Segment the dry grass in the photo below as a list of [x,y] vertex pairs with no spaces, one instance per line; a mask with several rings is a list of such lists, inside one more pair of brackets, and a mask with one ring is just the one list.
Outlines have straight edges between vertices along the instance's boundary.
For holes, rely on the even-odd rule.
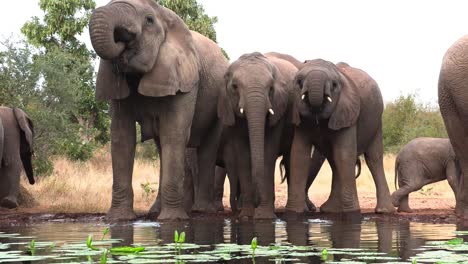
[[[48,212],[104,213],[108,210],[111,200],[112,171],[109,150],[101,150],[93,159],[86,163],[74,162],[61,158],[54,159],[54,171],[51,176],[38,179],[37,183],[33,186],[29,185],[24,176],[22,184],[36,199],[38,205],[33,211]],[[144,212],[148,210],[155,199],[158,187],[159,163],[137,160],[135,162],[133,184],[136,211]],[[437,208],[447,209],[455,205],[452,192],[446,181],[429,186],[432,190],[425,192],[414,193],[410,195],[410,202],[413,208],[434,208],[434,203],[427,203],[428,200],[437,201]],[[373,208],[375,204],[375,187],[367,166],[363,162],[362,173],[357,182],[359,197],[362,208]],[[309,192],[310,197],[316,205],[322,204],[328,197],[331,185],[331,171],[329,166],[325,164]],[[286,204],[287,196],[287,184],[280,184],[280,178],[279,171],[276,172],[276,207],[281,208]],[[395,156],[387,155],[384,160],[386,177],[391,192],[394,192],[394,164]],[[224,204],[228,206],[229,188],[228,183],[226,179],[225,188]],[[150,191],[146,193],[140,185],[149,183]]]

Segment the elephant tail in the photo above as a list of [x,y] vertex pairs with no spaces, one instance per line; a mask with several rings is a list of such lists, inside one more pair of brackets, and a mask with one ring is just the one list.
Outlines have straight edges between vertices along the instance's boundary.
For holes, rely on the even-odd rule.
[[394,182],[395,190],[397,190],[399,186],[397,186],[398,175],[399,165],[399,160],[398,155],[395,162],[394,172],[395,170]]
[[357,171],[355,178],[357,179],[361,174],[361,161],[359,157],[358,157],[356,161]]
[[2,124],[2,120],[0,118],[0,168],[2,167],[3,161],[4,144],[5,140],[4,139],[4,129]]
[[[288,177],[288,174],[285,166],[285,162],[286,162],[284,157],[283,157],[280,162],[279,169],[280,167],[281,183],[281,184],[285,182],[285,181]],[[283,172],[286,171],[286,173]]]

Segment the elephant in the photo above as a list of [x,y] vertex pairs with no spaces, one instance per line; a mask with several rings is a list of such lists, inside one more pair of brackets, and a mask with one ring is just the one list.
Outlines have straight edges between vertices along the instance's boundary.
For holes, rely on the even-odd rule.
[[391,195],[393,205],[398,208],[398,212],[413,212],[409,206],[408,199],[409,193],[416,191],[428,184],[433,183],[447,179],[448,182],[456,197],[456,192],[461,173],[459,164],[452,147],[448,138],[433,138],[423,137],[414,139],[402,148],[398,154],[395,163],[395,188],[397,188],[396,184],[398,179],[399,189]]
[[302,191],[307,181],[310,164],[310,155],[312,146],[325,156],[330,163],[333,173],[331,194],[329,198],[320,208],[321,212],[338,213],[360,213],[360,209],[354,177],[354,167],[358,156],[364,154],[368,166],[372,174],[377,189],[377,205],[375,209],[376,213],[389,213],[395,210],[391,202],[389,189],[385,177],[383,166],[383,151],[382,126],[383,100],[377,83],[365,72],[342,62],[337,64],[321,59],[314,59],[306,62],[296,74],[294,82],[296,97],[295,109],[300,115],[300,123],[295,129],[291,152],[290,166],[291,172],[286,209],[286,214],[298,214],[303,213],[304,192]]
[[257,219],[271,219],[276,217],[274,211],[274,176],[276,159],[281,155],[288,160],[293,128],[292,124],[298,119],[290,115],[293,100],[292,84],[297,68],[287,61],[271,56],[266,56],[257,52],[242,55],[239,59],[231,64],[225,74],[225,85],[219,97],[218,106],[218,115],[224,126],[219,155],[224,162],[227,173],[234,180],[230,182],[240,181],[240,190],[242,201],[239,217],[253,217]]
[[155,202],[150,210],[150,214],[156,214],[159,220],[172,219],[187,219],[188,215],[184,209],[184,201],[183,194],[185,162],[184,156],[187,148],[196,148],[199,173],[194,181],[195,187],[193,210],[203,212],[214,212],[213,193],[215,162],[222,127],[217,117],[216,103],[223,83],[223,76],[229,64],[217,44],[199,33],[189,30],[184,21],[172,11],[161,6],[154,0],[114,0],[106,5],[96,9],[91,16],[89,24],[91,43],[98,56],[101,58],[96,81],[96,100],[110,100],[111,110],[111,149],[113,173],[112,203],[107,215],[108,219],[125,220],[134,219],[132,180],[136,139],[136,122],[141,126],[141,140],[154,139],[160,154],[161,169],[160,191],[161,203]]
[[20,173],[23,168],[30,184],[35,184],[32,162],[33,149],[34,129],[33,123],[24,111],[18,108],[0,107],[0,206],[7,208],[14,208],[18,207],[18,197],[20,186]]
[[468,130],[468,106],[466,103],[468,100],[468,34],[458,40],[448,49],[443,58],[438,81],[438,100],[441,114],[445,124],[449,138],[455,154],[459,161],[462,176],[458,185],[456,193],[456,201],[455,212],[457,216],[468,219],[468,140],[465,138]]

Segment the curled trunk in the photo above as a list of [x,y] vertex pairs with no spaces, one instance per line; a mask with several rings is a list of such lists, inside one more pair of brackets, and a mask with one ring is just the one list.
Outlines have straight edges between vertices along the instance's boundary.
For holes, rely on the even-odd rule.
[[116,30],[124,26],[131,25],[135,22],[130,21],[130,17],[134,10],[127,4],[113,4],[111,5],[104,6],[95,10],[91,16],[89,26],[91,42],[94,49],[101,58],[109,60],[117,57],[125,50],[125,43],[118,40],[115,35]]

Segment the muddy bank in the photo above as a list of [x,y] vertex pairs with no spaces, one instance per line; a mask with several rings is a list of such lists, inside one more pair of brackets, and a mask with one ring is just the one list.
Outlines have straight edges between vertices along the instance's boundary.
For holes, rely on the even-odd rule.
[[[407,221],[425,223],[448,223],[453,224],[461,222],[454,214],[454,210],[444,209],[419,209],[411,213],[377,214],[373,212],[373,209],[364,209],[361,214],[349,214],[343,215],[337,214],[313,213],[308,213],[303,217],[285,215],[283,210],[277,210],[277,216],[282,220],[288,221],[314,219],[337,220],[344,220],[359,221],[363,220],[376,221]],[[0,210],[0,226],[10,226],[23,225],[47,222],[56,222],[61,223],[68,222],[91,223],[107,223],[104,213],[52,213],[26,212],[10,210]],[[192,214],[191,218],[197,220],[221,219],[229,218],[233,221],[251,221],[249,220],[239,220],[230,211],[214,214]],[[138,217],[137,221],[149,221],[155,220],[143,212],[137,212]]]

